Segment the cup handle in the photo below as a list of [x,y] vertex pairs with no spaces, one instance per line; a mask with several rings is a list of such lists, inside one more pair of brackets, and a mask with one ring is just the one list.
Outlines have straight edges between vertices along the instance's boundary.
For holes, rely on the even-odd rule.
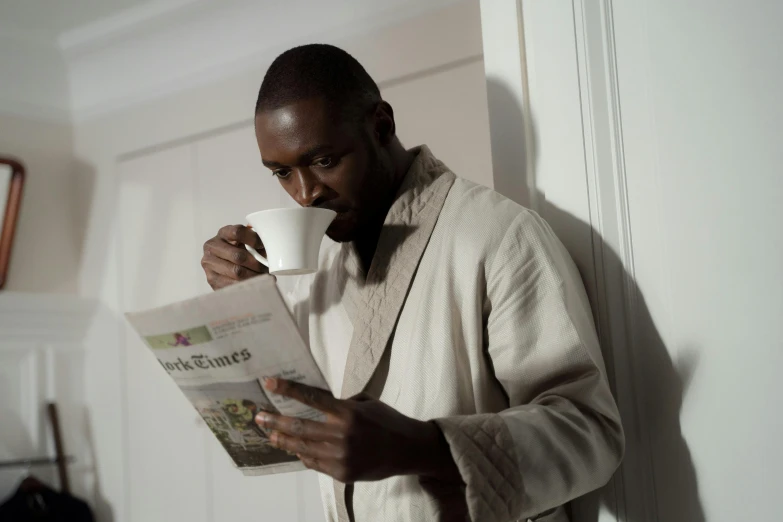
[[245,244],[244,247],[245,245],[246,250],[250,252],[256,260],[257,260],[262,264],[268,268],[269,267],[268,260],[264,257],[253,247],[249,245]]

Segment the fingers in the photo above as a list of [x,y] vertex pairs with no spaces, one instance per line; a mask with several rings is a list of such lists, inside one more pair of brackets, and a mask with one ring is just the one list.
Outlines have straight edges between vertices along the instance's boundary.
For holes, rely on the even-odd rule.
[[351,473],[346,463],[348,454],[344,446],[323,441],[312,441],[274,431],[270,435],[270,444],[274,447],[297,455],[307,468],[326,474],[343,483],[354,483],[357,477],[355,473]]
[[204,244],[201,264],[205,272],[208,282],[213,289],[218,289],[255,276],[268,273],[268,269],[244,248],[245,243],[263,251],[263,245],[260,239],[250,228],[240,225],[231,225],[220,229],[217,236],[209,240]]
[[323,473],[327,473],[327,468],[324,461],[311,457],[303,455],[298,455],[303,464],[309,469],[319,472]]
[[206,274],[208,282],[213,289],[216,290],[229,286],[237,282],[236,280],[220,275],[210,271],[207,271]]
[[[203,268],[212,270],[216,274],[233,280],[234,282],[243,280],[263,273],[261,269],[255,269],[245,266],[250,263],[245,261],[244,265],[225,260],[213,255],[205,253],[202,263]],[[250,257],[257,264],[261,265],[251,256]],[[234,256],[237,260],[241,256]]]
[[257,415],[255,419],[258,425],[266,430],[271,430],[288,435],[315,441],[337,441],[341,440],[340,430],[335,426],[326,423],[262,412]]
[[274,447],[284,451],[298,455],[301,460],[302,457],[320,460],[325,460],[334,458],[334,450],[333,446],[326,442],[318,441],[313,441],[291,436],[278,432],[272,432],[270,435],[270,444]]
[[340,464],[345,460],[347,454],[341,431],[335,426],[309,420],[294,418],[263,412],[256,416],[256,421],[258,425],[268,431],[270,444],[274,447],[296,455],[304,463],[307,468],[336,477],[342,477],[341,470],[345,467]]
[[219,258],[209,253],[204,253],[201,264],[206,276],[207,281],[212,288],[216,290],[259,275],[266,273],[266,270],[262,271],[256,271],[245,267]]
[[229,225],[221,228],[218,233],[217,237],[227,241],[249,245],[257,249],[263,248],[263,245],[258,235],[249,227],[242,225]]
[[[204,244],[204,255],[203,259],[205,262],[215,258],[224,260],[236,265],[240,265],[253,271],[260,273],[265,271],[265,267],[257,260],[244,248],[244,244],[233,245],[220,237],[216,237],[211,239]],[[263,251],[263,244],[259,248]]]
[[266,389],[279,395],[286,396],[326,413],[338,413],[342,408],[342,401],[336,398],[328,391],[316,388],[303,384],[283,379],[271,378],[265,378],[264,383]]

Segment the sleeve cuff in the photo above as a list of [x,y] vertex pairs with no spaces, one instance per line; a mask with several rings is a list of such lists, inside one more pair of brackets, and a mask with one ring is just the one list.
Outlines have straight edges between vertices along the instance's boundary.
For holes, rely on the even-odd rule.
[[451,417],[434,420],[442,432],[450,448],[451,453],[466,487],[465,492],[467,504],[471,520],[485,522],[515,520],[526,502],[522,480],[517,463],[516,452],[511,434],[501,416],[497,414],[477,414],[473,415]]

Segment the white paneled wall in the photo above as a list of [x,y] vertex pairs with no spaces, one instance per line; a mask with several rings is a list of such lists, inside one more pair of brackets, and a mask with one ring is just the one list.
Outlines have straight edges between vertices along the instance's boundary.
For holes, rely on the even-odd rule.
[[[0,347],[0,393],[3,399],[0,415],[2,419],[0,450],[0,460],[13,460],[44,455],[46,451],[45,443],[40,436],[41,399],[44,392],[45,383],[40,371],[39,354],[35,346],[28,343],[12,343],[4,342]],[[0,469],[0,498],[4,498],[13,492],[27,471],[23,468]],[[51,475],[51,469],[43,469],[48,479]]]
[[[122,302],[126,310],[136,310],[163,304],[209,291],[199,264],[202,243],[223,225],[242,222],[247,211],[282,206],[284,193],[275,179],[259,172],[260,163],[250,127],[150,153],[122,162],[119,169],[121,179],[120,202],[121,222],[120,235]],[[263,505],[264,514],[275,520],[298,520],[300,506],[318,503],[317,485],[302,487],[303,480],[294,474],[248,478],[238,472],[198,415],[130,328],[126,328],[127,425],[130,519],[147,521],[181,519],[196,521],[254,518]]]
[[[252,127],[244,127],[195,142],[193,148],[199,208],[197,222],[199,245],[206,239],[215,235],[219,228],[227,224],[244,223],[244,216],[252,211],[283,207],[293,203],[270,172],[262,167]],[[293,474],[258,477],[245,477],[231,468],[231,464],[222,447],[209,435],[209,447],[211,475],[209,486],[213,493],[212,520],[221,520],[227,513],[248,519],[261,518],[261,514],[275,520],[320,520],[321,518],[302,518],[300,514],[304,506],[315,505],[317,517],[322,517],[316,479],[314,472],[301,472]],[[209,288],[202,273],[199,282],[205,292]],[[304,478],[299,475],[312,475],[307,486],[303,486]],[[236,502],[238,498],[254,499],[251,503]],[[281,286],[286,286],[288,278],[280,278]]]
[[[198,264],[190,261],[199,256],[195,222],[194,180],[192,170],[192,146],[179,146],[123,163],[118,170],[122,180],[119,203],[120,285],[121,298],[125,310],[137,310],[193,296],[198,288]],[[193,502],[193,496],[207,493],[206,437],[197,414],[147,351],[134,332],[125,325],[125,377],[127,384],[127,448],[129,463],[129,504],[133,520],[155,520],[167,513],[197,522],[209,519],[201,502]]]
[[[95,312],[94,302],[73,297],[5,292],[0,297],[0,461],[55,456],[51,425],[45,411],[46,402],[55,402],[58,406],[61,427],[66,453],[76,458],[69,468],[71,490],[79,496],[92,499],[95,484],[94,463],[89,447],[89,430],[83,401],[84,391],[84,361],[85,353],[82,341],[87,324]],[[54,466],[0,469],[0,501],[13,492],[22,478],[30,472],[54,487],[60,488]]]

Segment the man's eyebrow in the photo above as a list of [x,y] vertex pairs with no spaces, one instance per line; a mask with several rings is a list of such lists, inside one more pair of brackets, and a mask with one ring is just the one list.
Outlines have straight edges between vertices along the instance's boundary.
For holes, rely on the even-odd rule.
[[315,157],[326,152],[333,150],[332,146],[324,144],[318,145],[311,148],[304,153],[299,156],[299,164],[310,164]]
[[286,166],[278,162],[265,160],[262,157],[262,161],[263,165],[269,168],[281,168]]
[[[305,152],[299,155],[297,164],[302,165],[310,165],[315,157],[326,152],[332,151],[333,147],[330,145],[323,144],[312,147]],[[268,168],[285,168],[289,166],[275,161],[262,159],[262,164]]]

